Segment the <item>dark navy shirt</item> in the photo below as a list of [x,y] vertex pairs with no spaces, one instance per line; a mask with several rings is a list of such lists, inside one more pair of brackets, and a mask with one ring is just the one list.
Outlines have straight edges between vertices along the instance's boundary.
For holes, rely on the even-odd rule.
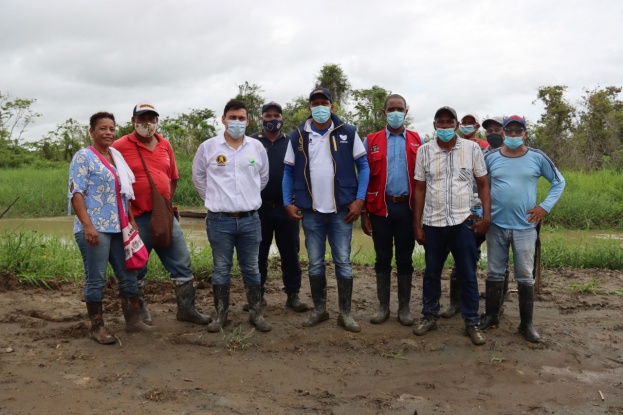
[[287,137],[282,131],[278,138],[273,142],[267,137],[263,131],[250,136],[261,142],[267,152],[269,163],[269,178],[268,183],[265,188],[261,191],[261,196],[264,207],[270,207],[274,202],[274,206],[282,206],[283,195],[282,194],[282,181],[284,173],[284,159],[288,144]]

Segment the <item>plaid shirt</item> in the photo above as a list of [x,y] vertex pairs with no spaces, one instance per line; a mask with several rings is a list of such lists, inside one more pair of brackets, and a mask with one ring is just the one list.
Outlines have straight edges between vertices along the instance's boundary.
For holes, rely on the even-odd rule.
[[425,204],[422,220],[423,224],[430,226],[441,227],[458,225],[464,222],[470,214],[473,198],[473,187],[474,177],[486,176],[487,172],[482,151],[479,145],[471,141],[457,138],[455,146],[448,152],[440,148],[436,139],[425,144],[418,150],[415,171],[415,180],[426,182]]

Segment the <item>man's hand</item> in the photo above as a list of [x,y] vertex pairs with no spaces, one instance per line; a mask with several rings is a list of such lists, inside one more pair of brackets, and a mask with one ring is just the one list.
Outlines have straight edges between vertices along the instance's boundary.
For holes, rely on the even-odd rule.
[[485,235],[488,231],[490,224],[491,223],[490,218],[484,218],[470,226],[469,229],[473,229],[475,232],[475,234],[481,236],[481,235]]
[[355,199],[356,200],[352,202],[346,207],[348,208],[349,212],[344,218],[344,222],[347,223],[351,223],[355,221],[359,218],[362,209],[364,205],[364,201],[360,199]]
[[303,217],[304,216],[300,213],[300,209],[297,206],[293,205],[288,205],[284,207],[284,208],[289,218],[295,221],[300,221]]
[[424,245],[426,240],[425,233],[423,229],[421,227],[414,224],[414,233],[416,242],[420,245]]
[[531,209],[526,212],[531,215],[527,219],[529,223],[535,223],[535,225],[538,225],[547,214],[548,212],[540,206],[538,205]]
[[369,236],[372,236],[372,226],[371,221],[367,213],[363,213],[361,216],[361,226],[364,233]]

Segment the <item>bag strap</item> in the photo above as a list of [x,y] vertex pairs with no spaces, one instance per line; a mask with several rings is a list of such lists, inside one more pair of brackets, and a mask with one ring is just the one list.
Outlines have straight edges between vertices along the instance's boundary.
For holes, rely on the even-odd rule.
[[112,173],[115,180],[115,187],[117,200],[121,226],[123,228],[127,226],[129,221],[128,217],[125,213],[122,201],[120,187],[120,180],[114,168],[108,162],[93,146],[88,147],[109,170]]
[[134,143],[136,144],[137,150],[140,157],[145,170],[149,180],[152,187],[157,189],[151,175],[146,163],[141,152],[138,142]]

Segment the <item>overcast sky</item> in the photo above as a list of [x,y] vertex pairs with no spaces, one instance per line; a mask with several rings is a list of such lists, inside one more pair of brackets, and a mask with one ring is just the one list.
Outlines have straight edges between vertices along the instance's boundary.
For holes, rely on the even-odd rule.
[[452,105],[460,115],[472,111],[481,115],[524,114],[532,121],[538,120],[543,106],[533,104],[539,86],[561,84],[569,86],[569,99],[575,103],[587,87],[623,85],[623,54],[621,24],[623,5],[621,0],[562,1],[420,0],[281,1],[117,0],[98,1],[78,0],[33,1],[25,0],[0,0],[0,90],[14,97],[38,99],[33,109],[42,115],[25,136],[34,141],[70,117],[86,124],[90,115],[101,110],[112,111],[122,124],[129,120],[133,106],[142,99],[156,104],[162,117],[187,112],[191,108],[210,108],[220,116],[226,101],[237,93],[237,85],[246,81],[263,86],[265,98],[284,104],[296,96],[308,94],[321,67],[327,63],[340,63],[355,90],[378,85],[406,97],[416,130],[423,134],[432,132],[432,116],[439,106]]

